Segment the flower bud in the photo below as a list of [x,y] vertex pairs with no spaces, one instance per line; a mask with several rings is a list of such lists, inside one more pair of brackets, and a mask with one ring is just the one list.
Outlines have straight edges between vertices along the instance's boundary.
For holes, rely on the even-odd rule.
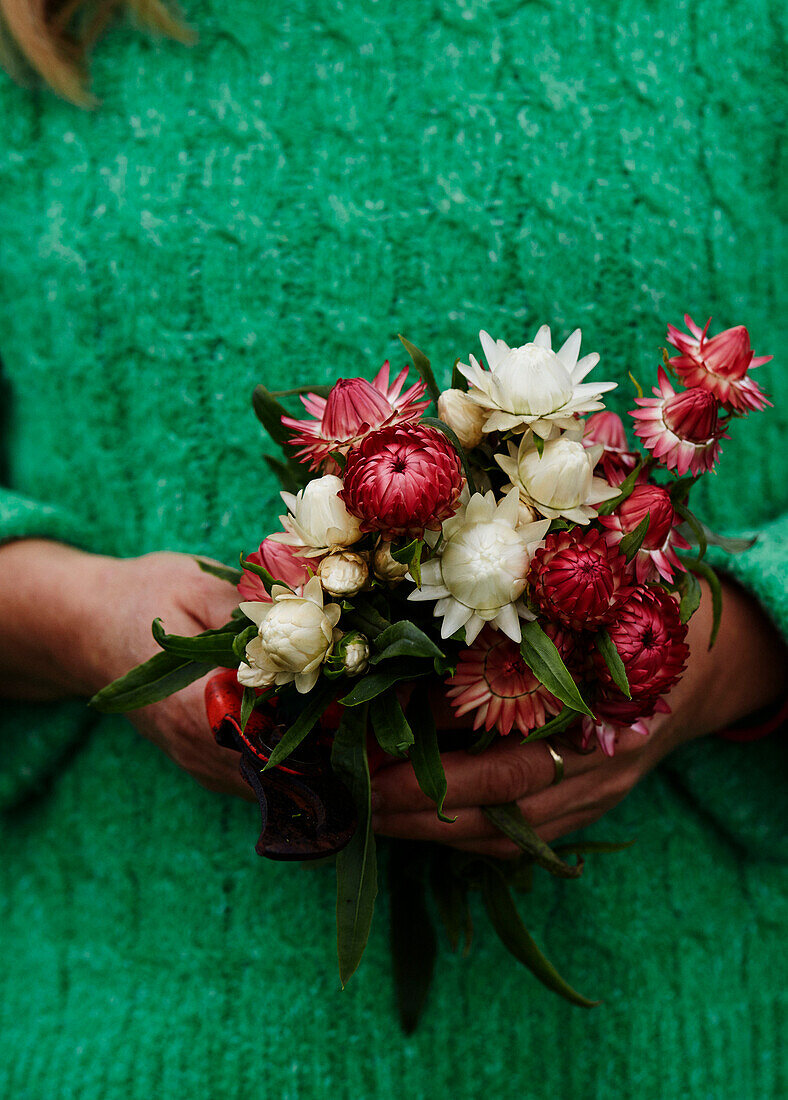
[[281,518],[287,533],[272,536],[276,541],[303,546],[319,552],[336,547],[348,546],[358,541],[362,535],[358,519],[349,513],[339,494],[344,486],[342,480],[336,475],[326,475],[311,481],[296,495],[283,492],[282,497],[291,514]]
[[390,552],[391,543],[387,541],[381,541],[375,550],[373,558],[373,568],[375,576],[379,579],[390,584],[395,584],[402,580],[408,572],[408,566],[395,560]]
[[369,566],[362,555],[348,551],[330,554],[322,559],[317,570],[324,591],[335,597],[346,597],[353,596],[361,590],[369,579]]
[[440,395],[437,406],[439,418],[453,430],[464,448],[471,449],[479,445],[483,437],[483,426],[488,416],[488,412],[459,389],[448,389]]
[[336,665],[340,663],[343,671],[350,677],[361,675],[367,669],[370,655],[370,648],[367,637],[357,631],[353,631],[343,634],[335,630],[334,634],[339,636],[335,642],[332,654],[332,664]]

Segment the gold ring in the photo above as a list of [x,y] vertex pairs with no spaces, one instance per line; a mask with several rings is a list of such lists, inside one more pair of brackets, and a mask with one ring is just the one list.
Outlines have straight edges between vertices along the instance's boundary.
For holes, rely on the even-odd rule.
[[555,767],[555,773],[551,785],[557,785],[562,780],[564,773],[564,760],[560,753],[550,744],[546,742],[546,747],[551,757]]

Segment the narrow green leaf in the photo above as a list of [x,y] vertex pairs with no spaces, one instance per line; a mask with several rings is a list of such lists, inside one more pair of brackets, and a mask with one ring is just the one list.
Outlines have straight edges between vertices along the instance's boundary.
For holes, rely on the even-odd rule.
[[258,627],[252,624],[239,632],[235,637],[233,644],[233,650],[239,661],[245,659],[245,652],[247,644],[258,634]]
[[90,705],[105,713],[123,713],[158,702],[187,686],[213,669],[213,664],[193,661],[168,652],[159,652],[153,657],[103,688],[91,698]]
[[692,488],[698,479],[695,475],[675,479],[668,489],[672,505],[685,502]]
[[721,621],[722,607],[722,588],[718,577],[714,569],[703,561],[684,558],[682,563],[694,573],[703,577],[709,585],[712,598],[712,609],[713,619],[709,645],[709,650],[714,646]]
[[469,745],[466,751],[472,755],[477,755],[485,751],[499,735],[497,729],[494,725],[490,730],[482,730],[478,737]]
[[624,664],[607,630],[602,629],[596,636],[595,640],[597,648],[603,657],[614,683],[627,698],[631,700],[631,693]]
[[368,940],[377,892],[377,874],[375,841],[371,825],[371,789],[366,744],[367,717],[366,708],[345,711],[332,747],[331,762],[333,770],[344,782],[350,791],[357,810],[358,826],[348,845],[338,853],[336,862],[337,878],[337,943],[340,978],[343,989],[358,966]]
[[524,624],[522,634],[521,653],[526,663],[540,681],[553,695],[572,709],[594,717],[582,697],[579,690],[554,644],[535,620]]
[[674,502],[674,509],[689,527],[693,537],[698,547],[698,557],[702,558],[705,554],[707,547],[707,538],[702,524],[692,512],[682,503]]
[[421,587],[421,558],[424,546],[424,543],[418,539],[414,539],[400,548],[391,550],[391,556],[399,563],[408,565],[410,572],[418,587]]
[[459,371],[459,364],[461,361],[458,357],[453,363],[451,379],[451,388],[459,390],[462,392],[467,392],[468,386],[468,382],[464,375]]
[[627,563],[631,562],[640,549],[648,532],[650,520],[650,513],[647,513],[635,529],[623,536],[617,547],[624,556]]
[[295,494],[303,487],[304,480],[299,480],[295,473],[291,463],[285,462],[267,454],[263,454],[263,460],[277,478],[282,490]]
[[741,553],[751,548],[757,541],[757,536],[747,538],[743,538],[724,536],[712,531],[706,524],[700,523],[708,543],[722,549],[728,553],[735,554]]
[[403,711],[396,693],[393,689],[376,696],[370,703],[370,718],[373,731],[381,748],[390,755],[402,758],[407,756],[408,749],[414,744],[414,737]]
[[582,1007],[593,1007],[600,1002],[589,1000],[577,992],[560,976],[555,968],[542,953],[524,926],[501,873],[489,863],[485,865],[482,889],[484,902],[493,927],[504,945],[514,957],[529,969],[540,982],[572,1003]]
[[641,458],[634,468],[622,483],[619,488],[619,495],[611,500],[604,502],[597,507],[597,511],[599,515],[611,515],[619,505],[631,495],[637,483],[637,480],[643,467],[643,461]]
[[237,634],[236,623],[232,622],[220,630],[208,630],[196,636],[182,636],[165,633],[161,619],[157,618],[152,622],[152,635],[159,646],[168,652],[180,657],[229,668],[237,667],[238,661],[233,647]]
[[426,861],[429,854],[421,843],[398,841],[390,846],[388,864],[388,877],[390,908],[390,939],[395,987],[400,1021],[405,1034],[412,1034],[417,1025],[426,1001],[432,978],[437,952],[437,942],[431,916],[426,903]]
[[679,606],[679,615],[681,623],[687,623],[699,606],[702,593],[701,587],[695,575],[691,572],[686,572],[676,577],[675,583],[681,594]]
[[242,698],[240,716],[240,726],[242,733],[245,729],[249,718],[254,708],[257,697],[256,693],[253,688],[244,687]]
[[475,483],[470,469],[470,465],[465,451],[460,442],[455,432],[446,424],[438,418],[434,417],[423,417],[419,423],[433,427],[442,432],[449,440],[459,456],[467,483],[469,492],[472,496],[476,491]]
[[414,735],[414,744],[411,750],[410,756],[416,778],[423,793],[436,804],[438,818],[445,822],[453,822],[457,818],[450,818],[442,812],[447,789],[447,785],[439,748],[436,729],[426,685],[420,684],[414,689],[407,708],[407,718]]
[[432,851],[430,874],[430,884],[439,914],[444,925],[452,952],[457,952],[461,939],[464,940],[464,954],[470,949],[473,930],[472,919],[468,899],[468,887],[464,880],[454,873],[452,863],[443,846],[435,846]]
[[561,860],[545,841],[540,838],[532,826],[528,823],[516,802],[499,805],[482,807],[482,812],[499,830],[537,863],[556,877],[567,878],[578,878],[582,872],[582,865],[573,865]]
[[536,728],[524,736],[522,743],[524,744],[543,739],[554,734],[562,732],[568,728],[582,715],[571,707],[565,706],[560,712],[541,727]]
[[282,418],[289,415],[285,408],[264,385],[257,385],[253,391],[252,402],[254,411],[263,426],[273,441],[280,446],[285,445],[292,436],[292,431],[282,424]]
[[538,455],[540,460],[543,454],[545,442],[541,436],[534,434],[533,437],[533,441]]
[[331,683],[319,680],[316,686],[304,697],[304,706],[298,717],[275,747],[263,771],[273,768],[287,758],[301,743],[311,731],[335,695],[335,686]]
[[428,393],[436,405],[440,394],[429,360],[420,349],[416,347],[400,334],[398,337],[413,361],[414,367],[426,386]]
[[242,575],[241,571],[237,569],[196,557],[195,561],[203,572],[207,573],[236,586],[241,579]]
[[434,643],[430,637],[409,621],[403,620],[390,626],[378,635],[374,642],[375,654],[371,659],[371,664],[377,664],[382,661],[405,656],[429,658],[440,658],[444,656],[442,650]]
[[249,560],[241,554],[240,561],[243,568],[259,577],[263,582],[266,591],[270,594],[274,585],[282,586],[292,592],[292,588],[284,582],[272,576],[263,566]]
[[346,707],[354,707],[368,702],[397,683],[427,675],[432,671],[431,666],[425,667],[423,663],[401,658],[397,658],[388,663],[385,667],[379,671],[366,673],[347,695],[339,701]]
[[628,375],[634,386],[635,387],[638,398],[643,398],[643,394],[644,392],[639,382],[631,371],[628,371]]

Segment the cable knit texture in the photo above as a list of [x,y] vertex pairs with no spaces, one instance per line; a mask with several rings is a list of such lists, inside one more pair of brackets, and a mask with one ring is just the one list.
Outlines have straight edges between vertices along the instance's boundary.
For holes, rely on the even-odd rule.
[[[777,407],[733,427],[719,470],[694,498],[706,521],[725,530],[762,530],[757,547],[730,565],[786,632],[785,338],[778,302],[779,83],[782,7],[772,0],[672,2],[467,0],[187,2],[184,7],[200,38],[190,49],[117,26],[98,47],[93,71],[100,109],[91,114],[0,78],[0,342],[6,485],[0,493],[0,538],[45,535],[122,556],[168,547],[232,560],[271,529],[278,506],[248,398],[256,381],[275,387],[374,371],[385,357],[404,363],[398,330],[425,349],[446,382],[453,358],[475,350],[480,327],[515,343],[547,320],[561,337],[580,324],[586,349],[602,352],[600,374],[623,382],[613,408],[631,403],[628,370],[650,385],[667,321],[715,314],[715,325],[748,324],[756,352],[777,354],[756,376]],[[577,987],[604,999],[588,1013],[551,997],[498,946],[478,905],[476,941],[467,960],[442,949],[421,1030],[404,1039],[395,1021],[383,894],[365,961],[345,993],[336,978],[332,870],[283,867],[255,857],[256,810],[202,791],[120,719],[95,718],[78,702],[62,707],[7,707],[2,726],[0,1094],[22,1100],[436,1097],[769,1099],[788,1093],[780,1051],[786,905],[779,780],[786,744],[778,735],[756,745],[695,742],[647,779],[589,835],[639,841],[625,853],[592,858],[578,883],[540,877],[521,908],[534,935]]]

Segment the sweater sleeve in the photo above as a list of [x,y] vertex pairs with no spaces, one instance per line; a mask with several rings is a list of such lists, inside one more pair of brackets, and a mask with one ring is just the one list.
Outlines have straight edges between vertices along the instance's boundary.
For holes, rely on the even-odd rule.
[[710,562],[720,573],[728,575],[753,594],[780,631],[784,639],[788,642],[788,511],[757,531],[742,532],[742,536],[755,537],[756,541],[750,549],[738,554],[729,554],[716,547],[710,547],[707,556]]
[[[74,700],[60,704],[28,704],[3,700],[0,710],[0,810],[8,809],[43,788],[69,755],[74,752],[95,720],[83,700]],[[9,489],[0,487],[0,545],[13,540],[29,538],[45,538],[80,546],[88,546],[89,534],[77,518],[56,506],[33,500]]]

